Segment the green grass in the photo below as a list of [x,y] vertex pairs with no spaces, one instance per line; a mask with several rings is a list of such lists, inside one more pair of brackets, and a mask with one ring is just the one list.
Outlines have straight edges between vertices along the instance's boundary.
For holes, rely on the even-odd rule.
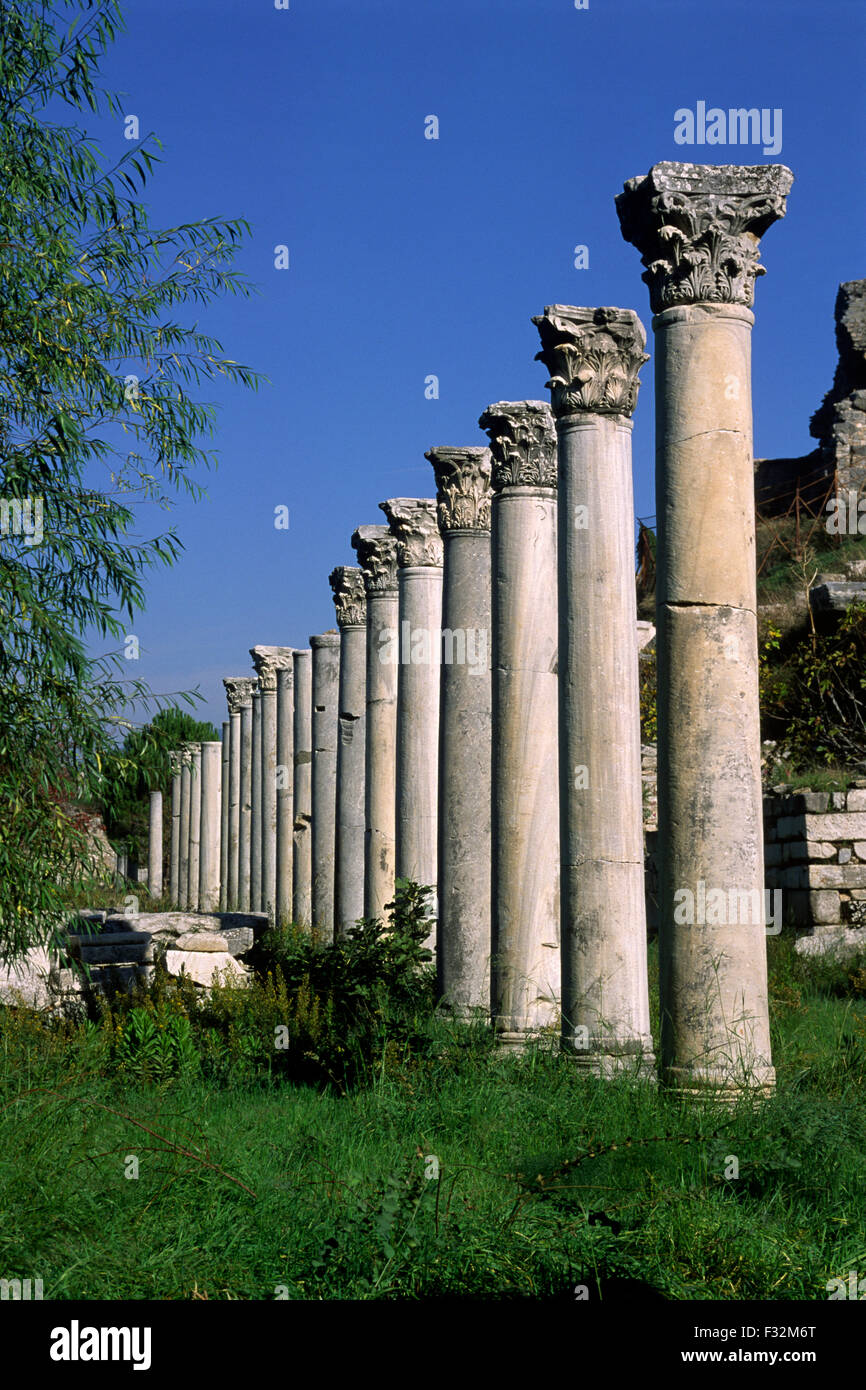
[[246,1075],[244,1082],[193,1079],[146,1087],[106,1073],[105,1028],[47,1028],[17,1010],[0,1013],[0,1275],[43,1278],[46,1298],[273,1299],[411,1298],[569,1299],[580,1283],[610,1299],[635,1291],[671,1299],[824,1299],[826,1280],[866,1266],[862,1195],[866,1181],[866,970],[802,961],[783,938],[770,940],[772,1028],[779,1089],[763,1106],[685,1108],[652,1086],[599,1082],[580,1076],[552,1045],[519,1057],[494,1054],[482,1034],[435,1023],[432,1046],[421,1054],[385,1048],[366,1085],[346,1093]]

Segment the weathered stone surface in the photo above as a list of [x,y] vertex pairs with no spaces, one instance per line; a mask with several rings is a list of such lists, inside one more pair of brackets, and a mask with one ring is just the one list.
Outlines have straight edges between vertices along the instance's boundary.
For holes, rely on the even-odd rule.
[[365,776],[366,714],[366,595],[362,571],[359,567],[341,566],[332,571],[329,580],[332,589],[341,639],[339,673],[334,858],[334,935],[346,933],[362,916],[364,907]]
[[368,525],[357,528],[351,539],[363,571],[367,600],[365,787],[364,916],[386,920],[385,906],[393,900],[395,877],[396,831],[396,766],[398,670],[397,659],[383,659],[399,625],[398,543],[388,526]]
[[862,839],[866,834],[866,811],[835,814],[831,813],[818,815],[808,814],[780,819],[777,827],[780,839],[796,838],[825,843],[834,840],[849,840]]
[[188,975],[195,983],[208,988],[213,985],[217,976],[222,980],[239,982],[247,978],[247,973],[228,952],[190,951],[170,949],[165,952],[164,964],[168,973],[177,976]]
[[225,952],[229,949],[226,937],[220,933],[200,930],[182,933],[174,942],[175,950],[182,951]]
[[866,582],[858,581],[827,581],[813,586],[809,591],[809,603],[816,614],[843,614],[854,603],[866,601]]
[[487,407],[479,420],[479,427],[489,434],[492,460],[491,482],[495,492],[511,487],[557,488],[556,437],[553,415],[549,406],[545,401],[520,401],[516,402],[496,402]]
[[430,498],[392,498],[379,503],[380,508],[386,515],[391,531],[397,542],[398,565],[402,568],[425,567],[441,568],[443,561],[443,547],[441,534],[438,527],[435,500]]
[[546,307],[543,315],[532,318],[541,335],[542,347],[535,360],[541,360],[551,375],[546,385],[552,392],[551,402],[554,415],[557,419],[575,412],[632,416],[637,402],[640,368],[650,357],[644,350],[646,338],[643,326],[634,311],[615,308],[588,308],[555,304]]
[[819,931],[813,935],[802,937],[795,942],[795,951],[802,956],[831,956],[841,961],[854,957],[866,951],[866,929],[851,929],[840,926]]
[[847,808],[849,812],[866,812],[866,789],[858,788],[853,789],[849,789],[847,795]]
[[331,631],[309,638],[313,656],[313,730],[312,799],[312,910],[314,930],[329,941],[334,935],[334,853],[340,639],[339,633]]
[[854,844],[854,850],[857,857],[861,860],[866,861],[866,842],[858,842]]
[[455,1016],[469,1017],[474,1010],[489,1011],[491,939],[490,914],[491,796],[491,703],[490,642],[491,611],[490,486],[491,461],[489,448],[433,448],[426,453],[436,476],[439,522],[444,537],[443,630],[475,634],[476,659],[483,639],[483,659],[442,664],[441,682],[439,765],[439,918],[437,968],[440,998]]
[[10,1006],[21,1006],[42,1010],[52,1007],[52,999],[49,983],[51,964],[48,952],[42,948],[33,948],[19,961],[14,964],[0,963],[0,1003]]
[[659,162],[645,175],[628,180],[616,201],[623,237],[639,249],[654,314],[675,305],[708,304],[738,304],[750,309],[754,296],[754,280],[766,272],[759,262],[758,241],[767,229],[786,213],[786,196],[793,182],[793,173],[784,165],[746,166]]
[[840,489],[860,488],[866,480],[866,279],[840,283],[835,306],[837,348],[839,354],[833,385],[810,422],[810,433],[818,440],[821,457],[829,473],[835,469]]

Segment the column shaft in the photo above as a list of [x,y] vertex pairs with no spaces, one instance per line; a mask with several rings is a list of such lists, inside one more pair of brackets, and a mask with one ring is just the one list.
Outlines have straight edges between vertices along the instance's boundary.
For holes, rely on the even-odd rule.
[[163,881],[163,799],[161,790],[150,791],[149,808],[148,873],[148,888],[151,898],[158,898],[162,897]]
[[301,649],[294,652],[294,809],[292,914],[294,922],[307,926],[311,925],[311,877],[312,873],[311,844],[312,700],[312,650]]
[[340,638],[336,632],[312,636],[310,640],[313,670],[313,707],[312,730],[313,752],[311,794],[312,923],[314,932],[326,940],[332,940],[334,932],[334,854],[337,740],[337,715],[339,683]]
[[240,787],[238,867],[238,911],[251,912],[252,896],[251,871],[252,861],[253,752],[253,703],[251,691],[250,702],[242,707],[240,713]]
[[336,796],[334,908],[335,934],[345,934],[364,914],[364,828],[366,628],[356,625],[341,627]]
[[200,848],[198,902],[198,910],[207,913],[218,912],[220,895],[220,858],[222,743],[217,741],[205,741],[200,746],[201,794]]
[[202,803],[201,794],[201,744],[196,744],[191,747],[189,844],[189,890],[188,911],[195,912],[200,910],[199,896],[200,888],[200,847]]
[[252,697],[251,799],[250,872],[250,910],[256,912],[263,911],[262,882],[263,854],[262,819],[263,800],[262,795],[262,691],[255,690]]
[[219,903],[221,911],[227,911],[228,902],[229,825],[230,821],[230,720],[222,722],[221,760],[221,816],[220,839],[220,878]]
[[277,920],[281,925],[295,921],[292,906],[294,796],[294,710],[295,694],[293,669],[287,667],[277,671],[277,843],[276,888]]
[[178,908],[180,900],[180,832],[181,810],[181,770],[178,752],[171,754],[172,771],[171,794],[170,886],[170,900],[173,907]]
[[228,881],[227,904],[229,911],[239,911],[240,816],[241,808],[241,710],[231,712],[230,718],[229,749],[229,825],[228,848]]

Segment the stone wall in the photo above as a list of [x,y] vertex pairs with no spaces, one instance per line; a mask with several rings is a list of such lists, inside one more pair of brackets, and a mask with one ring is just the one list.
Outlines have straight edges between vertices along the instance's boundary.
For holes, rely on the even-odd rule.
[[866,925],[866,779],[844,793],[803,791],[764,798],[766,886],[781,889],[784,925],[820,931]]

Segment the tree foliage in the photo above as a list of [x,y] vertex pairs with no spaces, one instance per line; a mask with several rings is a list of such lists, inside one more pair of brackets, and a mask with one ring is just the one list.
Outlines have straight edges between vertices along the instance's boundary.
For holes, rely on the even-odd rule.
[[[172,529],[145,536],[137,530],[135,506],[168,508],[178,488],[200,495],[194,472],[213,458],[200,442],[214,431],[214,406],[198,399],[199,388],[221,376],[256,387],[256,375],[224,355],[218,341],[178,320],[183,305],[206,305],[222,293],[247,294],[249,286],[230,268],[247,229],[245,222],[210,219],[159,230],[151,228],[140,194],[157,161],[153,137],[109,161],[78,121],[83,113],[119,118],[118,99],[99,85],[99,63],[122,23],[116,0],[5,0],[0,13],[0,553],[0,793],[7,811],[0,827],[0,954],[16,955],[29,943],[46,940],[57,923],[62,885],[75,878],[83,861],[83,831],[71,808],[100,800],[107,728],[118,726],[134,701],[161,702],[144,683],[124,676],[124,622],[144,607],[146,571],[174,562],[182,545]],[[71,111],[70,125],[53,119],[64,103]]]

